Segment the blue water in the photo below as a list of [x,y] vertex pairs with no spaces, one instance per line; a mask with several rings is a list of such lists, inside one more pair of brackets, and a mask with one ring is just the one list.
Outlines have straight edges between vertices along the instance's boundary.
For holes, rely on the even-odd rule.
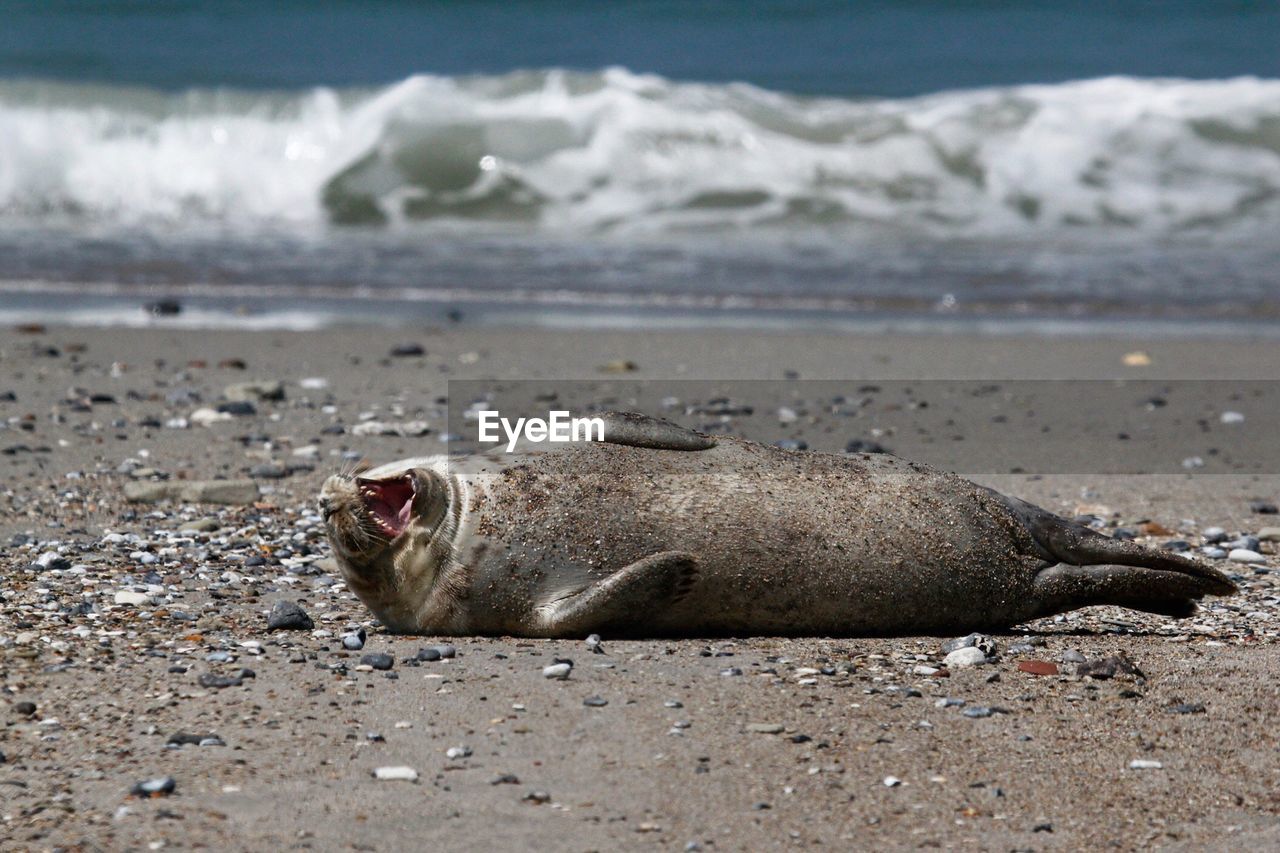
[[1165,2],[899,0],[895,2],[841,2],[834,0],[706,0],[702,2],[530,2],[526,0],[431,2],[408,0],[151,0],[10,0],[0,4],[0,76],[136,84],[173,89],[220,86],[291,89],[319,85],[341,86],[386,84],[414,74],[498,74],[517,69],[558,67],[592,71],[614,65],[680,80],[743,81],[786,92],[896,97],[960,88],[1062,81],[1112,75],[1214,79],[1245,75],[1280,78],[1280,3],[1239,0],[1172,0]]
[[1280,319],[1280,2],[501,2],[72,2],[0,2],[0,318],[49,309],[117,317],[103,308],[175,293],[217,308],[276,300],[285,314],[367,298],[436,306],[518,305],[532,314],[554,306],[669,316],[680,306],[713,314],[718,310],[990,317],[1199,319],[1213,323]]

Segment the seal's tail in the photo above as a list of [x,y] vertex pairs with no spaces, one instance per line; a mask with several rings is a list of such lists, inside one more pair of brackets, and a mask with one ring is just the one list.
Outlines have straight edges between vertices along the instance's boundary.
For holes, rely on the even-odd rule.
[[1018,499],[1001,496],[1002,500],[1033,539],[1037,552],[1048,564],[1036,577],[1037,598],[1044,603],[1044,615],[1084,606],[1108,604],[1179,618],[1194,614],[1197,601],[1206,595],[1229,595],[1238,591],[1236,585],[1219,571],[1187,557],[1175,553],[1109,537]]

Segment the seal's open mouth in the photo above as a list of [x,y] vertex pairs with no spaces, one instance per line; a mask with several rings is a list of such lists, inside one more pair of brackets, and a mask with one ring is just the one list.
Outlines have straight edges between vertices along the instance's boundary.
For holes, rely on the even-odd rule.
[[406,529],[411,519],[415,494],[415,488],[411,476],[406,475],[396,478],[376,480],[357,479],[359,491],[367,515],[387,537],[394,539]]

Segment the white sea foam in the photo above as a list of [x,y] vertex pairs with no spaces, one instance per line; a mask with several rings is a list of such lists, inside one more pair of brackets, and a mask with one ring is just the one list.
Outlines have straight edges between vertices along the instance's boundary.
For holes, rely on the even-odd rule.
[[199,91],[176,95],[129,89],[7,82],[0,85],[0,222],[62,220],[149,227],[206,223],[233,228],[353,223],[476,222],[556,232],[605,231],[626,235],[750,226],[856,228],[879,225],[978,237],[1126,231],[1164,235],[1193,231],[1242,235],[1269,233],[1280,223],[1280,80],[1184,81],[1115,77],[1069,83],[962,91],[901,100],[804,99],[747,86],[680,83],[612,68],[595,74],[547,71],[467,78],[416,76],[379,91],[316,90],[290,94]]

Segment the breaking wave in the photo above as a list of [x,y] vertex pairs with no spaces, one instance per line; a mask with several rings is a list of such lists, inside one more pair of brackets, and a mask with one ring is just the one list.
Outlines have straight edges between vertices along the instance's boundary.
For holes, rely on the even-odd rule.
[[883,227],[962,237],[1134,232],[1145,235],[1269,233],[1280,223],[1280,80],[1187,81],[1114,77],[1059,84],[991,88],[900,99],[800,98],[743,84],[697,85],[610,68],[601,72],[529,71],[490,77],[415,76],[380,90],[315,89],[289,94],[197,89],[177,95],[132,88],[12,81],[0,83],[0,222],[35,224],[62,222],[152,228],[206,223],[229,229],[294,228],[329,224],[403,227],[418,223],[633,235],[819,226],[840,231]]

